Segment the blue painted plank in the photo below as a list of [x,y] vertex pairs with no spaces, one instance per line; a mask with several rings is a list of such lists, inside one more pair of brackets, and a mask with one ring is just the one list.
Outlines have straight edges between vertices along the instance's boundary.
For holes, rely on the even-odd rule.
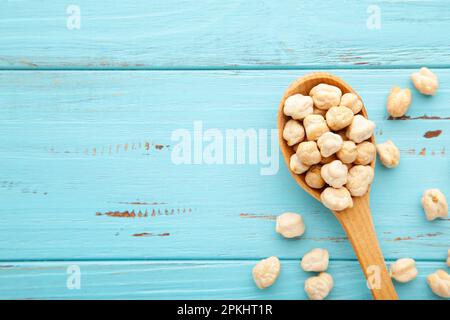
[[335,1],[329,0],[301,1],[293,0],[278,2],[233,0],[229,1],[191,1],[169,0],[164,2],[139,0],[131,2],[78,0],[74,3],[56,3],[50,0],[40,1],[0,1],[0,68],[23,68],[27,69],[48,68],[122,68],[181,68],[294,67],[340,66],[346,67],[409,66],[431,65],[436,66],[450,66],[450,45],[446,31],[450,29],[450,13],[448,0],[410,1]]
[[[242,128],[274,129],[278,102],[287,84],[303,73],[295,71],[121,72],[0,72],[0,166],[2,170],[0,185],[0,260],[209,258],[214,259],[252,258],[276,255],[285,258],[297,258],[314,247],[326,247],[335,259],[354,259],[353,252],[338,224],[325,208],[305,194],[292,180],[285,165],[280,160],[277,175],[261,175],[261,163],[237,165],[175,165],[170,158],[177,142],[171,140],[172,131],[181,128],[192,129],[194,120],[202,120],[205,128],[231,129]],[[377,140],[393,139],[402,149],[401,165],[393,171],[377,166],[371,203],[375,222],[385,255],[392,259],[407,256],[422,259],[438,260],[447,251],[450,241],[448,220],[426,222],[420,205],[420,196],[424,189],[437,186],[450,195],[449,173],[450,91],[444,84],[436,97],[425,98],[414,92],[410,116],[419,117],[425,114],[436,116],[439,120],[387,120],[384,100],[392,85],[410,86],[408,78],[410,70],[340,70],[335,72],[354,86],[362,96],[372,117],[377,123]],[[282,239],[274,232],[274,216],[288,210],[303,213],[308,230],[301,240],[293,241]],[[450,82],[450,70],[437,70],[443,84]],[[437,138],[423,138],[425,131],[443,130]]]
[[[247,261],[192,261],[92,262],[53,262],[25,263],[7,262],[0,264],[0,298],[5,299],[289,299],[298,300],[307,298],[303,288],[305,279],[315,274],[302,271],[297,260],[282,261],[280,277],[273,286],[264,290],[258,289],[253,282],[250,272],[256,261]],[[334,278],[334,287],[327,299],[372,299],[356,261],[331,261],[328,271]],[[419,273],[418,277],[410,283],[403,284],[395,283],[400,299],[441,299],[431,292],[426,283],[426,276],[440,268],[445,270],[445,262],[418,262],[417,266]],[[68,289],[67,282],[72,273],[68,273],[68,269],[72,271],[80,271],[80,289]],[[69,288],[74,288],[75,282],[69,281]]]

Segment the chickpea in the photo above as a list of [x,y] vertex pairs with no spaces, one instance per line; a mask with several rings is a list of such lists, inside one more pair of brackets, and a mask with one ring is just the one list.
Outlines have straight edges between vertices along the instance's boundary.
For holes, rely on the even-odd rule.
[[354,162],[356,160],[357,154],[357,149],[356,144],[352,141],[343,141],[343,144],[341,148],[336,154],[338,159],[342,161],[342,162],[346,164],[350,164]]
[[310,166],[311,165],[319,163],[321,159],[321,155],[317,146],[317,143],[314,141],[307,141],[299,144],[296,153],[300,161],[306,165]]
[[357,165],[352,167],[349,171],[347,178],[346,188],[348,189],[352,196],[362,196],[368,191],[369,187],[373,180],[374,176],[374,169],[370,166]]
[[427,282],[433,293],[441,297],[446,298],[450,298],[450,275],[445,271],[440,269],[435,272],[436,273],[430,274],[427,278]]
[[328,296],[331,291],[333,287],[333,279],[331,275],[327,273],[323,272],[316,276],[308,278],[305,282],[304,289],[308,296],[312,300],[323,300]]
[[281,269],[281,265],[279,259],[273,256],[266,259],[259,261],[252,270],[253,278],[258,288],[263,289],[269,287],[274,284],[279,275]]
[[359,143],[370,138],[372,135],[376,124],[372,121],[367,119],[361,115],[357,115],[353,117],[352,122],[348,128],[347,126],[346,135],[348,138],[356,143]]
[[408,89],[402,89],[399,87],[393,87],[388,97],[387,102],[387,110],[389,114],[393,117],[400,117],[406,114],[408,110],[412,100],[411,91]]
[[290,159],[290,168],[293,172],[297,174],[301,174],[305,172],[309,169],[309,166],[306,165],[301,162],[298,157],[297,154],[293,154]]
[[349,191],[344,187],[337,189],[331,187],[327,187],[321,194],[321,200],[324,206],[331,210],[336,211],[341,211],[353,207],[353,203],[351,195]]
[[311,272],[322,272],[327,270],[329,262],[329,254],[327,250],[318,248],[312,250],[304,255],[301,261],[301,267],[304,271]]
[[289,146],[292,146],[304,140],[305,134],[304,128],[303,127],[298,121],[290,119],[286,124],[283,130],[283,137],[287,142]]
[[363,106],[363,104],[359,97],[356,94],[352,93],[347,93],[342,96],[342,98],[340,104],[342,106],[344,106],[352,110],[353,114],[355,115],[360,112]]
[[415,260],[408,258],[403,258],[397,260],[390,265],[390,276],[399,282],[404,283],[411,281],[417,277],[418,273]]
[[438,218],[446,218],[448,215],[448,205],[444,194],[438,189],[428,189],[423,193],[422,200],[422,205],[426,215],[427,220],[431,221]]
[[286,99],[283,110],[285,115],[289,116],[296,120],[302,120],[308,115],[313,113],[313,99],[308,96],[304,96],[300,94],[294,94]]
[[320,189],[324,187],[325,183],[321,175],[321,166],[319,165],[313,165],[307,172],[305,176],[305,180],[306,184],[312,188],[316,189]]
[[327,111],[328,110],[317,109],[319,108],[314,108],[313,114],[315,114],[323,116],[325,118]]
[[346,107],[342,106],[334,106],[330,108],[326,114],[326,121],[329,128],[335,131],[341,130],[342,129],[348,126],[352,123],[353,117],[354,116],[352,110]]
[[286,238],[291,238],[300,237],[305,231],[305,225],[302,216],[299,214],[290,212],[286,212],[278,216],[276,220],[276,232],[280,234]]
[[315,114],[316,115],[310,115],[306,117],[305,118],[303,122],[304,127],[306,132],[307,139],[310,140],[317,140],[323,133],[328,132],[329,132],[329,129],[323,116]]
[[334,188],[340,188],[347,183],[348,168],[339,160],[335,160],[328,164],[323,165],[321,169],[321,173],[322,177],[326,183]]
[[314,104],[317,108],[324,110],[328,110],[333,106],[339,105],[342,95],[342,91],[338,87],[322,83],[322,84],[317,85],[311,89],[309,95],[313,98]]
[[438,89],[439,85],[438,77],[426,67],[422,67],[419,71],[411,74],[411,78],[416,89],[420,92],[425,95],[434,95]]
[[392,168],[397,167],[400,161],[400,152],[399,150],[391,140],[389,140],[385,142],[380,144],[377,144],[376,147],[380,160],[385,167]]
[[373,162],[376,156],[376,149],[374,144],[366,141],[356,145],[357,150],[357,154],[356,158],[354,162],[356,164],[363,165],[367,165]]
[[342,137],[337,134],[330,132],[325,132],[327,133],[322,134],[317,141],[317,144],[320,150],[321,155],[324,157],[328,157],[334,154],[341,149],[343,142]]

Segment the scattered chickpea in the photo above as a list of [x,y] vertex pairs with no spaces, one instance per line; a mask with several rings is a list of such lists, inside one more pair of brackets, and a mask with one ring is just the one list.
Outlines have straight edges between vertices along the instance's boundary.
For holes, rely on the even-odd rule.
[[314,141],[307,141],[299,144],[296,153],[300,161],[306,165],[310,166],[311,165],[319,163],[321,159],[321,155],[317,146],[317,143]]
[[310,140],[317,140],[320,136],[326,132],[329,132],[329,129],[323,116],[315,114],[313,115],[306,116],[303,122],[304,127],[306,132],[307,139]]
[[327,270],[329,262],[329,254],[327,250],[319,248],[315,248],[304,255],[301,261],[301,267],[304,271],[311,272],[322,272]]
[[397,167],[400,161],[400,152],[399,150],[391,140],[389,140],[385,142],[380,144],[377,144],[376,147],[380,160],[385,167],[392,168]]
[[321,155],[324,157],[328,157],[334,154],[341,149],[343,142],[343,140],[340,135],[331,132],[327,132],[323,134],[322,134],[317,141],[317,144],[320,150]]
[[252,270],[253,278],[258,288],[263,289],[271,286],[275,282],[278,277],[280,272],[281,266],[280,262],[278,258],[274,256],[259,261]]
[[427,220],[431,221],[438,218],[446,218],[448,215],[448,206],[445,195],[438,189],[427,189],[423,194],[421,202],[426,215]]
[[342,147],[341,148],[336,154],[338,159],[342,161],[342,162],[346,164],[350,164],[354,162],[356,160],[357,154],[357,149],[356,144],[352,141],[347,140],[349,141],[343,141]]
[[330,108],[326,114],[326,121],[329,128],[335,131],[341,130],[342,129],[348,126],[352,123],[353,117],[354,116],[352,111],[348,108],[343,106],[334,106]]
[[354,162],[356,164],[363,165],[367,165],[373,162],[376,156],[376,148],[374,144],[366,141],[356,145],[357,150],[357,154],[356,158]]
[[441,297],[446,298],[450,298],[450,275],[445,271],[441,269],[439,269],[434,273],[430,274],[427,278],[427,282],[433,293]]
[[321,166],[319,165],[313,165],[307,172],[305,176],[305,180],[306,184],[312,188],[316,189],[320,189],[324,187],[325,183],[321,175]]
[[399,87],[393,87],[387,99],[387,110],[389,114],[393,117],[400,117],[406,114],[408,110],[411,103],[412,97],[410,89],[403,89]]
[[324,110],[328,110],[333,106],[339,105],[342,95],[342,91],[338,87],[322,83],[311,89],[309,95],[313,98],[314,104],[317,108]]
[[321,175],[324,181],[329,185],[334,188],[340,188],[347,183],[348,168],[339,160],[335,160],[330,163],[323,165],[321,169]]
[[399,282],[404,283],[411,281],[417,277],[418,271],[416,267],[416,261],[410,258],[403,258],[397,260],[390,265],[390,276]]
[[347,178],[346,188],[348,189],[352,196],[362,196],[368,191],[369,187],[373,180],[374,176],[374,169],[370,166],[357,165],[352,167],[349,171]]
[[278,216],[276,220],[276,232],[280,234],[286,238],[291,238],[300,237],[305,231],[305,225],[302,216],[299,214],[290,212],[286,212]]
[[296,120],[302,120],[308,115],[313,113],[313,102],[312,98],[308,96],[304,96],[300,94],[294,94],[286,99],[285,102],[283,111],[285,115],[289,116]]
[[310,300],[322,300],[326,298],[332,290],[333,286],[333,279],[331,275],[327,273],[323,272],[316,276],[308,278],[305,282],[304,289]]
[[298,157],[297,154],[293,154],[290,159],[290,168],[293,172],[297,174],[301,174],[305,172],[309,169],[309,166],[306,165],[301,162]]
[[370,138],[372,135],[376,124],[372,121],[367,119],[361,115],[357,115],[353,117],[352,122],[346,131],[346,135],[348,138],[356,143],[359,143]]
[[321,200],[325,207],[329,208],[330,210],[337,211],[341,211],[353,207],[353,201],[350,192],[344,187],[336,189],[331,187],[327,187],[321,194]]
[[352,93],[347,93],[342,96],[342,98],[340,104],[342,106],[344,106],[352,110],[353,114],[355,115],[360,112],[363,106],[363,104],[359,97],[356,94]]
[[438,89],[439,85],[438,77],[426,67],[422,67],[419,71],[411,74],[411,78],[416,89],[420,92],[425,95],[434,95]]
[[304,140],[305,135],[305,131],[303,127],[298,121],[291,119],[286,124],[283,130],[283,137],[287,142],[289,146],[292,146]]

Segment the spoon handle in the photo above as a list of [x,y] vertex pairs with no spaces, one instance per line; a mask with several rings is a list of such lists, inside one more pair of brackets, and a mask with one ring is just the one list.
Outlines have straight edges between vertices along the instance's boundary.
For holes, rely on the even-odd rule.
[[343,227],[352,245],[356,255],[363,270],[364,274],[370,285],[373,297],[377,300],[397,300],[398,297],[391,279],[387,270],[381,250],[378,243],[370,211],[369,202],[368,192],[365,196],[353,198],[354,202],[353,207],[340,212],[333,212]]

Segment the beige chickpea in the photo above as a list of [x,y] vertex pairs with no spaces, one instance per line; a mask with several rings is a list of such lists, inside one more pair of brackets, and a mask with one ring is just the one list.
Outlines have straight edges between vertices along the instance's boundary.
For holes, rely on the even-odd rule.
[[420,92],[425,95],[434,95],[438,89],[439,85],[438,77],[426,67],[422,67],[419,71],[411,74],[411,78],[416,89]]
[[308,278],[305,282],[304,289],[310,300],[323,300],[328,296],[332,289],[334,284],[332,276],[327,273],[323,272],[316,276]]
[[448,206],[445,195],[438,189],[429,189],[424,192],[421,200],[423,208],[425,212],[427,220],[431,221],[438,218],[447,218],[448,214]]
[[346,188],[348,189],[352,196],[363,196],[368,190],[373,180],[374,176],[374,169],[370,166],[357,165],[352,167],[349,171],[347,178]]
[[408,258],[403,258],[397,260],[390,265],[390,276],[394,279],[399,282],[404,283],[411,281],[417,277],[418,273],[415,260]]
[[341,211],[353,207],[353,203],[351,195],[349,191],[344,187],[336,189],[331,187],[327,187],[321,194],[321,200],[325,207],[331,210],[336,211]]
[[328,110],[317,109],[319,108],[314,108],[313,114],[321,115],[325,118],[327,111]]
[[300,237],[305,231],[305,225],[302,216],[299,214],[291,212],[287,212],[278,216],[276,220],[276,232],[280,234],[286,238],[291,238]]
[[333,106],[338,106],[341,100],[342,92],[338,87],[322,83],[322,84],[317,85],[311,89],[309,95],[313,98],[314,104],[317,108],[324,110],[328,110]]
[[285,115],[292,117],[293,119],[300,120],[304,119],[308,115],[313,113],[313,102],[312,98],[308,96],[304,96],[300,94],[294,94],[286,99],[284,105],[283,111]]
[[387,99],[387,110],[389,114],[393,117],[400,117],[406,114],[408,110],[411,103],[412,97],[410,89],[403,89],[399,87],[393,87]]
[[319,165],[314,165],[306,172],[305,179],[306,184],[312,188],[316,189],[320,189],[324,187],[325,183],[321,175],[321,166]]
[[304,255],[301,261],[301,267],[304,271],[311,272],[322,272],[327,270],[329,262],[329,254],[327,250],[319,248],[315,248]]
[[317,140],[323,133],[328,132],[329,132],[329,129],[323,116],[315,114],[316,115],[310,115],[306,117],[305,118],[303,122],[304,127],[306,132],[307,139],[311,141],[313,140]]
[[310,166],[303,164],[299,159],[297,155],[298,154],[293,154],[290,159],[290,168],[293,172],[297,174],[301,174],[305,172],[309,169]]
[[450,275],[445,271],[441,269],[434,272],[436,273],[430,274],[427,278],[427,282],[433,293],[441,297],[446,298],[450,298]]
[[355,115],[360,112],[363,106],[363,104],[359,97],[356,94],[352,93],[347,93],[342,96],[340,104],[342,106],[344,106],[352,110],[353,114]]
[[255,266],[252,271],[253,278],[258,288],[263,289],[271,286],[275,282],[279,275],[281,269],[281,265],[279,259],[273,256],[266,259],[259,261]]
[[327,111],[326,116],[326,121],[329,128],[335,131],[341,130],[342,129],[348,126],[352,123],[353,117],[354,116],[352,111],[348,108],[343,106],[333,106]]
[[370,138],[372,135],[375,128],[375,123],[372,121],[367,119],[361,115],[355,115],[353,118],[352,123],[347,127],[346,134],[348,138],[356,143],[359,143]]
[[319,163],[321,159],[321,155],[317,146],[317,143],[314,141],[307,141],[299,144],[296,153],[300,161],[306,165],[310,166],[311,165]]
[[399,150],[391,140],[376,145],[377,152],[379,156],[381,163],[385,166],[389,168],[392,168],[397,167],[400,161],[400,152]]
[[343,142],[343,141],[340,135],[331,132],[327,132],[323,134],[322,134],[317,141],[317,144],[320,150],[322,157],[328,157],[334,154],[340,150],[342,146]]
[[323,165],[321,169],[321,175],[324,181],[329,185],[334,188],[339,188],[346,184],[347,182],[348,169],[346,165],[342,164],[341,160],[335,160],[330,163]]
[[292,146],[304,140],[305,134],[305,132],[303,126],[296,120],[290,119],[292,120],[287,121],[283,130],[283,137],[287,142],[288,146]]
[[354,162],[356,164],[363,165],[367,165],[373,162],[376,156],[376,148],[374,144],[366,141],[356,145],[357,150],[357,154],[356,158]]
[[342,147],[341,148],[336,154],[338,159],[342,161],[342,162],[346,164],[350,164],[354,162],[357,156],[357,149],[356,144],[352,141],[343,141]]

